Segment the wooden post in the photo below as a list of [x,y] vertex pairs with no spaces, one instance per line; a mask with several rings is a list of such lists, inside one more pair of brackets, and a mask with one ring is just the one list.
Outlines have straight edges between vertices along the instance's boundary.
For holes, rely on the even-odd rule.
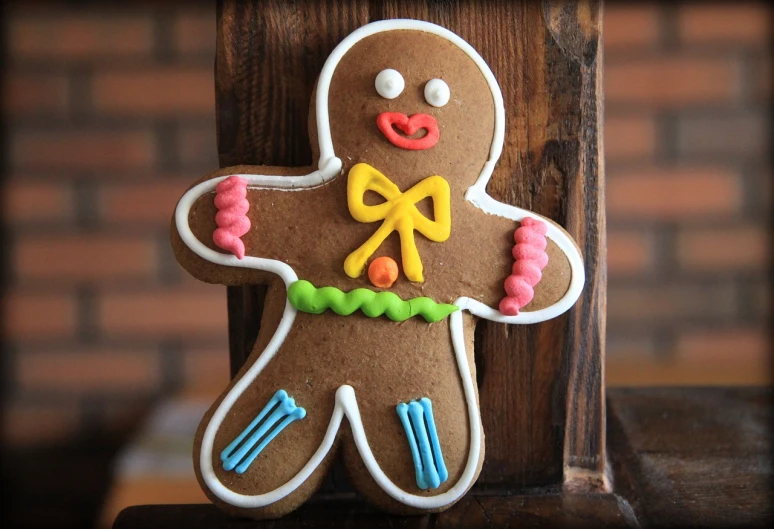
[[[601,135],[601,10],[598,2],[589,0],[578,3],[495,0],[488,1],[386,0],[330,0],[314,2],[219,0],[216,70],[218,146],[221,167],[238,164],[307,165],[312,163],[307,130],[308,111],[314,82],[328,54],[349,32],[371,21],[390,18],[415,18],[437,23],[457,33],[479,51],[498,79],[505,99],[507,134],[503,154],[488,189],[496,199],[535,211],[564,225],[580,246],[586,265],[587,286],[576,306],[560,318],[533,326],[509,326],[482,322],[477,330],[476,355],[483,423],[487,437],[487,459],[477,485],[478,489],[503,490],[563,483],[567,491],[608,491],[605,475],[604,340],[606,288],[604,190]],[[258,329],[263,291],[255,287],[232,287],[227,290],[232,374],[239,368],[251,351]]]

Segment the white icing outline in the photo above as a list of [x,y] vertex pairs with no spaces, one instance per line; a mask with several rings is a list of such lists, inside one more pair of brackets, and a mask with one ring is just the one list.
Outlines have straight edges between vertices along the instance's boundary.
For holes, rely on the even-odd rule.
[[[580,295],[585,277],[582,259],[572,240],[553,224],[547,222],[547,234],[567,256],[572,270],[570,286],[564,296],[554,305],[534,312],[523,312],[515,316],[505,316],[497,310],[469,297],[461,297],[454,302],[461,310],[449,315],[450,334],[466,400],[470,430],[470,444],[467,463],[461,477],[447,492],[434,496],[422,496],[408,493],[397,487],[381,470],[367,442],[353,387],[344,385],[337,390],[334,409],[328,428],[318,449],[298,474],[278,488],[264,494],[248,496],[234,492],[221,483],[214,471],[212,454],[215,435],[234,403],[276,354],[290,331],[297,313],[288,300],[276,331],[260,356],[221,401],[206,428],[202,440],[199,462],[203,478],[209,489],[221,500],[240,508],[258,508],[274,503],[288,495],[304,482],[319,465],[333,445],[343,416],[349,420],[355,444],[371,476],[387,494],[406,505],[421,509],[435,509],[444,507],[459,499],[472,484],[480,456],[482,428],[474,384],[465,348],[462,310],[467,310],[473,315],[501,323],[518,324],[535,323],[556,317],[570,308]],[[504,140],[505,116],[502,94],[493,73],[480,55],[463,39],[447,29],[428,22],[402,19],[373,22],[361,27],[349,35],[334,49],[323,67],[318,82],[316,102],[316,114],[320,152],[319,169],[305,176],[238,175],[248,180],[248,186],[253,189],[306,190],[323,185],[341,173],[342,161],[334,155],[328,111],[328,96],[333,72],[343,56],[356,42],[379,32],[395,30],[418,30],[445,38],[461,49],[476,63],[490,87],[495,107],[494,133],[489,157],[476,181],[465,193],[465,199],[485,212],[518,221],[530,217],[545,221],[532,212],[495,201],[486,192],[486,187],[501,153]],[[216,184],[229,176],[222,176],[198,184],[185,193],[178,203],[175,214],[176,227],[184,243],[201,258],[219,265],[261,270],[277,274],[287,287],[299,278],[288,264],[275,260],[246,256],[242,259],[210,249],[194,236],[187,221],[191,207],[202,195],[214,191]]]

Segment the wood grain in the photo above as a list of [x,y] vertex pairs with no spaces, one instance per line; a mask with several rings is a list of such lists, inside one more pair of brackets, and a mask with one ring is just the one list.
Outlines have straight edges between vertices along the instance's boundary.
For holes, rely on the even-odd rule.
[[113,525],[113,529],[159,529],[171,527],[183,527],[193,529],[248,529],[273,528],[358,529],[366,527],[370,529],[391,528],[418,529],[473,529],[478,527],[491,529],[512,527],[551,528],[637,528],[638,524],[629,505],[621,498],[611,494],[599,495],[564,495],[555,493],[520,496],[468,496],[449,510],[439,514],[409,517],[387,516],[355,500],[342,500],[309,502],[294,512],[278,520],[257,521],[231,518],[212,505],[153,505],[130,507],[121,512]]
[[770,388],[623,388],[609,390],[609,438],[617,491],[630,501],[641,523],[650,527],[767,527],[774,523],[774,499],[771,493],[772,477],[772,423],[774,411],[771,405],[773,394]]
[[[484,425],[487,437],[487,459],[476,487],[488,489],[516,488],[563,483],[571,490],[604,490],[604,395],[602,371],[604,357],[605,263],[603,168],[601,161],[600,12],[596,1],[577,4],[498,1],[469,2],[449,0],[402,1],[332,0],[313,2],[219,0],[216,75],[218,148],[221,166],[252,164],[303,166],[312,163],[306,123],[315,79],[327,55],[344,36],[365,23],[385,18],[406,17],[432,21],[453,30],[473,45],[490,65],[502,87],[506,109],[507,134],[502,158],[488,188],[492,197],[532,210],[563,224],[579,244],[586,263],[587,286],[576,307],[560,318],[535,326],[507,326],[482,322],[477,330],[476,356]],[[232,373],[240,367],[250,352],[258,330],[260,303],[264,292],[256,287],[230,287],[228,293],[229,327]]]

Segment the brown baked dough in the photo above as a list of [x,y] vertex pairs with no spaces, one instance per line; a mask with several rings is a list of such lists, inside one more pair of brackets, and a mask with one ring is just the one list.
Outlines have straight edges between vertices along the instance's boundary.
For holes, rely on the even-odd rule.
[[[367,274],[353,279],[344,274],[343,260],[373,234],[378,224],[357,222],[350,214],[347,201],[347,174],[355,163],[368,163],[404,191],[431,175],[440,175],[450,184],[451,234],[445,242],[433,242],[415,232],[416,245],[424,268],[424,283],[410,282],[402,272],[389,290],[403,299],[425,296],[445,305],[467,295],[495,309],[504,294],[503,281],[512,271],[515,221],[482,212],[463,197],[488,159],[496,122],[493,96],[480,69],[460,48],[443,38],[423,31],[394,30],[377,33],[356,43],[344,56],[333,74],[329,96],[331,136],[344,170],[339,177],[312,190],[247,189],[251,229],[242,237],[247,255],[277,260],[289,264],[301,279],[347,292],[359,287],[382,292],[370,284]],[[354,388],[366,438],[378,465],[396,486],[410,494],[429,497],[444,493],[458,482],[468,459],[472,429],[482,426],[470,423],[461,377],[452,345],[448,318],[429,324],[418,316],[399,323],[383,317],[369,318],[359,311],[342,317],[329,310],[322,314],[298,312],[287,338],[257,378],[237,398],[215,435],[211,459],[216,477],[228,490],[245,495],[263,494],[281,487],[300,471],[320,446],[334,411],[336,390],[345,384]],[[334,444],[320,464],[302,484],[278,501],[256,508],[235,507],[215,494],[204,480],[199,462],[204,432],[215,410],[263,352],[279,324],[288,297],[283,282],[269,272],[215,264],[199,257],[182,241],[173,218],[171,240],[177,260],[194,278],[223,285],[266,284],[270,285],[258,339],[249,360],[204,417],[195,438],[194,464],[198,479],[211,500],[230,513],[256,518],[278,517],[300,506],[320,485],[340,449],[354,488],[378,507],[398,514],[440,511],[454,503],[428,509],[410,507],[388,495],[369,474],[356,447],[348,419],[343,420]],[[219,454],[240,434],[281,388],[306,410],[306,417],[290,424],[269,443],[243,474],[224,470]],[[425,397],[431,399],[437,434],[449,476],[439,487],[424,491],[418,487],[411,452],[395,406]],[[433,116],[439,124],[440,139],[432,149],[413,151],[394,146],[376,126],[376,117],[382,112],[423,113]],[[566,293],[573,272],[565,254],[549,238],[547,250],[549,261],[526,312],[554,305]],[[194,203],[187,220],[194,235],[209,248],[224,254],[212,241],[216,223],[215,193],[205,194]],[[199,182],[230,174],[303,175],[315,168],[244,166],[215,170]],[[387,67],[399,71],[405,79],[405,89],[396,99],[384,99],[374,89],[374,78]],[[451,87],[451,101],[440,109],[426,103],[423,92],[426,81],[440,77]],[[462,313],[468,366],[477,396],[473,347],[474,316]],[[400,237],[394,231],[370,258],[388,256],[401,263]],[[313,103],[310,119],[313,150],[319,156]],[[432,219],[429,200],[417,205],[422,213]],[[474,478],[478,475],[484,457],[483,442]],[[384,200],[367,196],[371,204]]]

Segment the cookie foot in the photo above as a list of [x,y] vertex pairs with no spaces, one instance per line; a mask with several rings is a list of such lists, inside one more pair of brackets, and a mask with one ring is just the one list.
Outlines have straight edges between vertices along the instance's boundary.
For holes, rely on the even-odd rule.
[[396,408],[407,437],[416,473],[417,486],[423,490],[438,488],[444,482],[448,479],[448,472],[445,466],[432,411],[432,403],[427,397],[408,403],[400,403]]
[[[258,415],[233,442],[226,447],[221,454],[224,470],[229,471],[234,468],[237,474],[242,474],[246,470],[265,447],[287,426],[292,422],[305,417],[306,413],[304,408],[296,406],[293,398],[289,397],[285,390],[278,390]],[[242,444],[245,439],[252,432],[254,433]],[[272,430],[275,424],[281,420],[281,422]]]

